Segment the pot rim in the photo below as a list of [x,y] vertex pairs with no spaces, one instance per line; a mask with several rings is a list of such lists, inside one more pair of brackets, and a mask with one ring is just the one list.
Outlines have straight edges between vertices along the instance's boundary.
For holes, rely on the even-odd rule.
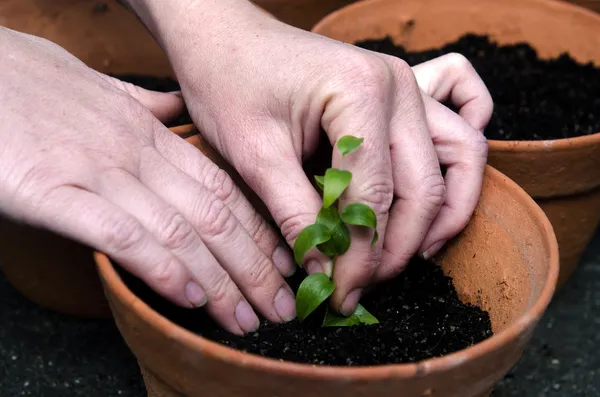
[[413,363],[350,367],[338,366],[317,366],[274,359],[243,352],[212,341],[190,331],[162,316],[139,298],[125,285],[107,256],[99,252],[94,253],[98,269],[105,286],[128,310],[167,337],[179,341],[192,351],[198,351],[214,359],[260,371],[274,372],[283,375],[293,375],[307,378],[331,380],[370,380],[392,378],[407,378],[445,371],[469,361],[473,361],[521,337],[534,327],[550,302],[554,292],[559,272],[559,254],[557,242],[552,226],[542,210],[529,195],[512,180],[490,166],[486,166],[486,173],[491,180],[508,188],[519,202],[527,207],[547,240],[549,250],[548,273],[541,292],[532,307],[507,328],[487,339],[470,347],[448,355],[429,359]]
[[[550,150],[555,151],[564,151],[575,150],[587,147],[600,145],[600,131],[591,134],[577,137],[542,140],[488,140],[488,145],[490,150],[502,152],[546,152]],[[323,30],[324,26],[329,24],[343,14],[354,11],[364,13],[368,11],[372,4],[389,2],[391,0],[361,0],[350,4],[332,12],[319,21],[311,30],[311,32],[322,35],[321,31]],[[532,3],[537,3],[541,6],[554,8],[558,12],[562,10],[570,10],[590,18],[595,19],[600,27],[600,13],[588,9],[562,0],[528,0]]]

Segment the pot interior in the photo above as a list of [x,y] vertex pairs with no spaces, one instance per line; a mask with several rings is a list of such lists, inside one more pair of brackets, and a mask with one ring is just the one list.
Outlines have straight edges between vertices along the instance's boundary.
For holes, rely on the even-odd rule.
[[600,17],[591,11],[550,0],[506,0],[502,1],[490,0],[456,0],[452,1],[436,0],[371,0],[353,5],[330,15],[316,25],[313,31],[344,42],[353,43],[361,40],[383,38],[389,35],[396,44],[401,44],[410,51],[419,51],[438,47],[458,39],[466,33],[489,35],[492,40],[504,45],[526,41],[538,50],[539,55],[545,58],[558,56],[567,51],[578,61],[600,63]]
[[[494,333],[498,333],[519,320],[536,302],[545,291],[549,278],[556,280],[555,253],[551,244],[555,237],[538,218],[539,208],[522,204],[531,199],[511,184],[498,183],[494,178],[485,178],[483,188],[483,196],[470,223],[464,231],[452,241],[436,260],[441,264],[446,274],[452,277],[461,300],[477,305],[489,312]],[[501,179],[505,176],[493,170]],[[552,234],[549,239],[547,233]]]

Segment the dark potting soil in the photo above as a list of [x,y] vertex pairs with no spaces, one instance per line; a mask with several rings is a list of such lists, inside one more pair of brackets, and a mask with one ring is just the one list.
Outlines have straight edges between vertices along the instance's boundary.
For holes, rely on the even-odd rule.
[[[146,89],[161,92],[168,92],[180,90],[180,86],[176,80],[166,77],[160,77],[131,74],[124,74],[122,75],[113,75],[112,77],[128,82]],[[181,115],[167,123],[167,127],[171,127],[193,123],[187,109],[181,114]]]
[[440,48],[419,52],[407,52],[403,47],[395,45],[390,38],[358,42],[356,45],[366,49],[400,57],[412,66],[451,52],[461,53],[470,61],[488,87],[495,104],[494,114],[484,134],[490,139],[501,140],[539,140],[575,137],[600,132],[600,70],[591,63],[583,64],[577,62],[566,53],[554,59],[544,60],[540,59],[532,47],[524,43],[512,45],[500,46],[493,42],[486,36],[467,34],[456,41]]
[[[223,330],[201,309],[191,311],[174,306],[160,297],[138,280],[121,270],[121,274],[128,286],[147,303],[161,314],[178,324],[209,339],[234,348],[263,356],[290,361],[313,364],[355,366],[413,362],[444,355],[466,348],[493,335],[488,313],[475,306],[463,303],[459,300],[451,278],[444,275],[440,267],[430,262],[415,258],[400,276],[373,289],[361,302],[381,323],[374,325],[350,327],[321,327],[324,311],[324,306],[302,323],[297,320],[287,324],[272,324],[263,320],[258,331],[243,337],[234,336]],[[299,271],[288,281],[295,290],[305,276],[304,271]]]

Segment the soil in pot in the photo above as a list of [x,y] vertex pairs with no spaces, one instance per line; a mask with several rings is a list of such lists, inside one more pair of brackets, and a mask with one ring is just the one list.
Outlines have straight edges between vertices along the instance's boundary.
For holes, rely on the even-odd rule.
[[[272,358],[309,364],[355,366],[413,362],[444,355],[466,348],[491,336],[492,330],[489,314],[476,306],[460,302],[450,276],[445,275],[438,265],[415,257],[404,272],[396,278],[378,286],[362,300],[363,305],[381,321],[375,325],[350,327],[321,327],[324,307],[315,312],[303,323],[296,320],[287,324],[273,324],[262,320],[258,331],[243,337],[234,336],[223,330],[201,309],[191,311],[174,306],[153,292],[140,281],[121,269],[119,271],[125,282],[134,293],[162,315],[183,327],[209,339],[236,349]],[[287,281],[295,291],[305,276],[303,271],[299,271]]]
[[[180,87],[177,81],[168,77],[161,77],[133,74],[124,74],[122,75],[112,75],[116,78],[136,85],[149,90],[164,92],[180,91]],[[167,127],[172,127],[189,124],[193,123],[191,118],[186,108],[183,114],[167,123],[166,124]]]
[[577,62],[567,54],[551,59],[544,60],[539,58],[534,48],[525,43],[500,46],[485,36],[468,34],[440,48],[417,52],[408,52],[401,46],[396,46],[390,38],[367,40],[355,43],[359,47],[400,57],[412,66],[451,52],[461,53],[471,62],[487,86],[493,98],[495,107],[493,116],[485,132],[488,139],[501,140],[544,140],[576,137],[600,132],[600,70],[591,63],[583,64]]

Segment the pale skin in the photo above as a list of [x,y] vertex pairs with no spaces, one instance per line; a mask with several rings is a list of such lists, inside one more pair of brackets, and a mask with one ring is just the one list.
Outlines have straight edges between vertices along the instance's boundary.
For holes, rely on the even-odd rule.
[[[9,217],[65,235],[105,252],[167,299],[188,309],[203,306],[226,330],[240,335],[258,328],[257,313],[276,323],[295,318],[295,300],[284,278],[295,270],[290,248],[301,230],[314,221],[322,201],[300,166],[316,147],[321,126],[332,144],[348,133],[366,139],[358,152],[344,159],[344,168],[352,172],[354,180],[342,198],[341,205],[356,201],[370,205],[377,214],[380,240],[370,248],[371,233],[357,227],[351,229],[352,246],[336,263],[333,274],[337,287],[330,301],[334,310],[350,315],[365,289],[402,271],[413,254],[431,257],[467,224],[479,197],[488,148],[482,131],[491,116],[493,104],[487,89],[470,64],[461,55],[451,54],[412,68],[398,59],[374,53],[288,26],[262,13],[245,0],[128,0],[129,7],[136,12],[168,54],[182,88],[182,95],[155,93],[116,81],[93,71],[57,45],[0,27],[0,210]],[[161,122],[178,114],[184,106],[182,96],[202,133],[237,170],[268,207],[284,239],[259,216],[228,176],[191,145],[169,132]],[[331,261],[314,249],[304,259],[309,272],[332,272]],[[461,110],[459,115],[440,104],[448,98]],[[333,167],[342,160],[334,150]],[[440,163],[448,169],[444,177],[440,171]]]

